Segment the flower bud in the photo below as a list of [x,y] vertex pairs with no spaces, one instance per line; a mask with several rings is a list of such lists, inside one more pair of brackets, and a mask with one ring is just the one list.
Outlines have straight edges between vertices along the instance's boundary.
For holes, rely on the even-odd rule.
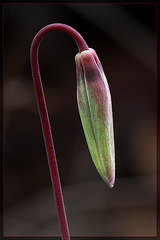
[[114,140],[113,125],[112,108],[111,97],[109,88],[108,83],[106,78],[101,64],[96,53],[93,49],[89,48],[89,49],[77,54],[75,58],[77,73],[77,97],[78,105],[80,116],[84,131],[87,143],[94,163],[99,173],[108,186],[112,188],[114,184],[115,176],[115,157]]

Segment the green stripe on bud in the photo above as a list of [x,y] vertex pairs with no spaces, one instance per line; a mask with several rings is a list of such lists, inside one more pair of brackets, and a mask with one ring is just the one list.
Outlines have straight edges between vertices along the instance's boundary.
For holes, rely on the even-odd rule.
[[115,179],[115,160],[114,139],[113,126],[112,109],[111,96],[108,84],[101,64],[96,53],[93,49],[89,48],[89,49],[77,54],[75,58],[77,70],[77,98],[79,111],[87,143],[94,163],[99,173],[109,187],[113,187]]

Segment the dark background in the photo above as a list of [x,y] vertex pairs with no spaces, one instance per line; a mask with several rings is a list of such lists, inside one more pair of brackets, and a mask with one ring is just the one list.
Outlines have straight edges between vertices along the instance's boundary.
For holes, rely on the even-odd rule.
[[59,236],[60,234],[46,155],[32,79],[30,64],[30,45],[36,33],[47,24],[59,22],[67,24],[79,31],[89,46],[95,49],[100,59],[109,83],[112,97],[116,154],[116,181],[113,189],[109,189],[100,177],[92,162],[85,139],[79,116],[76,99],[76,75],[74,58],[78,50],[76,45],[69,35],[61,32],[54,32],[47,35],[41,44],[39,54],[40,69],[46,97],[53,134],[54,141],[70,231],[72,236],[156,236],[156,230],[156,4],[4,4],[4,11],[4,236]]

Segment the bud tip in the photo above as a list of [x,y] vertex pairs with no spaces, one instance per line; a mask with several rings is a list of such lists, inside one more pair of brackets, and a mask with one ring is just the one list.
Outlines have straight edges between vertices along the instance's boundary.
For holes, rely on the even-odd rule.
[[111,188],[113,188],[115,181],[115,177],[114,177],[109,181],[108,182],[108,186]]

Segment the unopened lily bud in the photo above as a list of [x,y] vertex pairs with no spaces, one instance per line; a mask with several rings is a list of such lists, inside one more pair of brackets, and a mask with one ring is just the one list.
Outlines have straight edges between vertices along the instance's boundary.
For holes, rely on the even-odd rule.
[[77,71],[77,94],[78,106],[81,119],[87,143],[94,163],[99,173],[109,187],[113,187],[115,179],[115,157],[114,140],[113,125],[112,108],[111,97],[109,87],[101,64],[96,53],[93,49],[89,48],[89,49],[77,54],[75,58]]

